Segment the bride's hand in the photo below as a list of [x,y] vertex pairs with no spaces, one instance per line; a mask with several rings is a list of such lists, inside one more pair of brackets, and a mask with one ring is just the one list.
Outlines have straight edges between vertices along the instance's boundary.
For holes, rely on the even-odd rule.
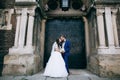
[[63,54],[64,54],[64,51],[60,52]]
[[54,50],[60,52],[60,50],[58,49],[56,49]]
[[63,48],[59,51],[62,53],[66,52],[65,51]]

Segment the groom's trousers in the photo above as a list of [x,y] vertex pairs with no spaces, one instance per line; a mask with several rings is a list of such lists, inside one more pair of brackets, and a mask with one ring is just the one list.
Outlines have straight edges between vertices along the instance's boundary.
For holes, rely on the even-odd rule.
[[68,62],[68,57],[70,56],[67,55],[63,55],[63,60],[64,58],[66,68],[68,73],[69,73],[69,69]]

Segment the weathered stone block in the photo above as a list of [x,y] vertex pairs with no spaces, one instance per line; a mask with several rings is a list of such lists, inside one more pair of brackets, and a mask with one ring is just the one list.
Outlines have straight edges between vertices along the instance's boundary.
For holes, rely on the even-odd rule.
[[4,58],[4,65],[2,75],[31,75],[35,73],[39,72],[40,68],[40,59],[39,55],[34,55],[31,54],[27,55],[6,55]]
[[89,67],[88,67],[90,71],[91,71],[96,74],[102,77],[120,77],[120,54],[100,54],[102,55],[97,55],[91,56],[89,64]]

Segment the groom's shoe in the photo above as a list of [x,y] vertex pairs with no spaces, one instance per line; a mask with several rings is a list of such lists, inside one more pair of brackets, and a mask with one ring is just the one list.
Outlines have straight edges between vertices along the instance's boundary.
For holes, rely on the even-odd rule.
[[68,72],[68,77],[70,74],[70,72]]
[[68,76],[70,76],[70,73],[68,73]]

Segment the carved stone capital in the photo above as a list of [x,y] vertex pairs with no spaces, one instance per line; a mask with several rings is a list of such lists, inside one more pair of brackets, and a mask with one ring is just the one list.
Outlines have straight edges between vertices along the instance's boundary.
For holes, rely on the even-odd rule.
[[30,16],[34,16],[35,14],[35,10],[28,10],[29,17]]
[[27,8],[22,8],[22,15],[25,16],[27,15]]
[[113,15],[116,15],[118,11],[118,9],[113,9],[111,10]]
[[9,12],[9,14],[10,14],[14,13],[14,9],[7,9],[5,10]]
[[35,12],[36,6],[32,6],[34,7],[28,8],[28,13],[30,16],[34,16],[35,14]]
[[44,19],[43,18],[42,23],[46,23],[46,19]]
[[83,21],[86,22],[87,22],[87,18],[85,17],[83,17]]
[[15,11],[16,14],[19,15],[22,13],[22,9],[20,8],[16,8]]
[[103,9],[97,9],[96,12],[97,16],[102,15],[104,15],[102,14],[106,11]]
[[105,7],[105,14],[107,15],[111,15],[111,11],[112,13],[111,8],[112,7]]

